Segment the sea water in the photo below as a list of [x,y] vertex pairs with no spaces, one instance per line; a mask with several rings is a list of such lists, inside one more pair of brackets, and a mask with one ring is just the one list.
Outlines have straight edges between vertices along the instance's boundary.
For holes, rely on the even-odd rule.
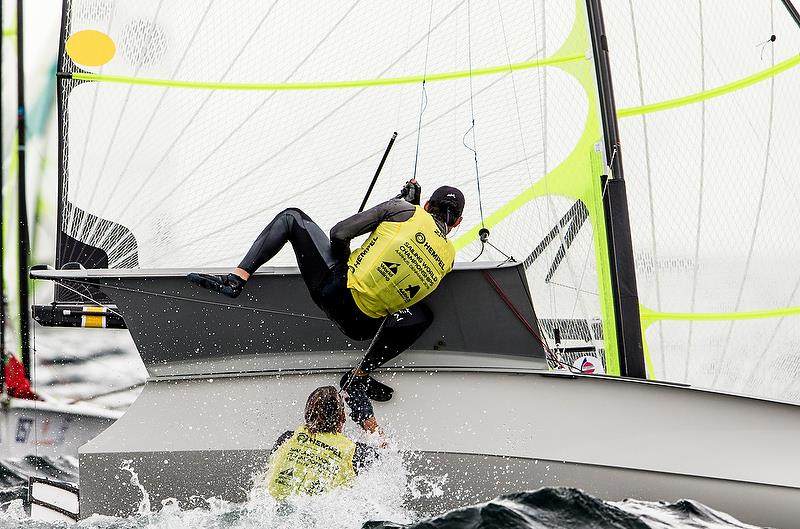
[[[486,503],[460,508],[436,517],[406,508],[405,501],[408,497],[421,494],[442,494],[433,481],[420,485],[427,477],[410,475],[399,453],[389,450],[373,467],[359,475],[352,487],[344,487],[318,496],[298,496],[278,503],[263,488],[253,487],[244,503],[233,503],[217,498],[193,498],[193,507],[182,506],[176,499],[166,499],[155,505],[147,490],[139,483],[135,468],[128,461],[120,468],[130,476],[130,485],[140,493],[137,513],[127,517],[93,515],[74,524],[33,521],[26,513],[23,501],[26,491],[22,477],[37,467],[40,474],[62,479],[78,475],[74,458],[28,458],[17,461],[3,461],[0,468],[0,529],[65,529],[69,527],[84,529],[249,529],[264,528],[297,529],[455,529],[482,528],[525,529],[582,527],[620,529],[661,529],[689,527],[699,529],[754,528],[695,501],[684,500],[674,503],[642,501],[631,499],[619,502],[606,502],[573,488],[545,488],[505,495]],[[254,476],[254,482],[258,482],[261,476]]]

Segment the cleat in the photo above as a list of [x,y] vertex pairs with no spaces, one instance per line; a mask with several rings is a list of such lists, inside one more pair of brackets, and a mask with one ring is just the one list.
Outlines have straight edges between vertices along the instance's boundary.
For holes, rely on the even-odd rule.
[[187,277],[188,281],[195,284],[212,291],[220,293],[228,297],[233,298],[238,297],[241,292],[245,282],[237,276],[230,274],[226,276],[195,273],[190,273]]

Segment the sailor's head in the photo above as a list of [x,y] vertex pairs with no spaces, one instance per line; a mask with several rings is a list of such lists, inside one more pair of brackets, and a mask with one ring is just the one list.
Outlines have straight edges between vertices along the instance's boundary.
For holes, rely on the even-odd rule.
[[316,389],[309,395],[305,409],[305,418],[306,426],[311,433],[320,433],[341,432],[346,419],[344,405],[341,397],[334,386],[324,386]]
[[459,189],[449,186],[442,186],[435,190],[423,208],[437,218],[442,220],[447,226],[448,232],[459,225],[462,220],[462,215],[465,204],[465,199],[463,194]]

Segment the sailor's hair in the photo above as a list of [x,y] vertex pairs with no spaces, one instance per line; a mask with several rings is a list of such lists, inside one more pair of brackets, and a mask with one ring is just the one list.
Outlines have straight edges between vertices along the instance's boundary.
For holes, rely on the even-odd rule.
[[428,212],[433,216],[442,221],[445,225],[449,227],[453,225],[460,215],[455,212],[456,206],[446,203],[429,201]]
[[305,418],[306,426],[310,433],[318,433],[337,432],[345,420],[345,414],[344,405],[340,396],[335,387],[331,386],[324,386],[316,389],[309,395],[305,409]]

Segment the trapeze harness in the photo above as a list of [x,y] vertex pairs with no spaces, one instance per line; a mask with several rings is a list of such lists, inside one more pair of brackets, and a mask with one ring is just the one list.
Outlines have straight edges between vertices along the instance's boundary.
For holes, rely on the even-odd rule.
[[295,430],[289,439],[282,443],[272,456],[266,478],[269,493],[276,499],[284,499],[290,495],[303,494],[318,494],[352,482],[356,475],[353,465],[353,458],[357,444],[341,433],[321,433],[311,434],[304,424]]
[[365,314],[373,318],[379,318],[409,307],[433,292],[446,274],[452,270],[455,253],[452,243],[441,233],[431,215],[419,206],[415,206],[415,211],[411,218],[403,222],[381,222],[360,247],[352,252],[348,260],[348,270],[347,285],[358,308]]

